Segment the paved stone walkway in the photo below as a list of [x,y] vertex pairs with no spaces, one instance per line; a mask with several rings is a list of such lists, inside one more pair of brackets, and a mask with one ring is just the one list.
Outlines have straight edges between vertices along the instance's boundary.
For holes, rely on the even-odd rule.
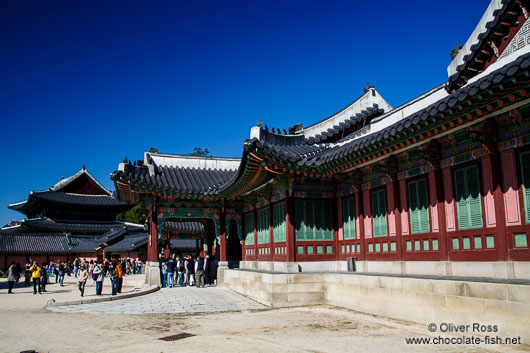
[[195,287],[178,287],[174,288],[164,288],[154,293],[134,298],[107,302],[53,307],[48,307],[49,310],[59,312],[80,312],[95,313],[118,314],[142,314],[165,313],[183,314],[192,313],[221,312],[254,310],[267,309],[267,307],[261,304],[229,290],[224,288],[216,287],[197,288]]

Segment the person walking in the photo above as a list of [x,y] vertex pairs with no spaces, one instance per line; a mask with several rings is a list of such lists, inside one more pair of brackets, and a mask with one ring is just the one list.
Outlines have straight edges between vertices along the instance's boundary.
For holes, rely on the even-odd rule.
[[54,267],[55,281],[56,285],[58,283],[59,275],[59,267],[60,261],[59,259],[57,263],[55,263]]
[[84,295],[85,286],[89,276],[86,263],[82,264],[77,274],[79,275],[77,276],[78,282],[78,288],[82,298]]
[[67,270],[64,262],[59,261],[57,267],[58,265],[58,270],[59,280],[60,286],[64,286],[64,278],[66,270]]
[[16,266],[14,260],[13,263],[12,261],[8,270],[8,294],[13,294],[12,290],[17,280]]
[[142,261],[140,260],[138,260],[137,269],[137,274],[142,274]]
[[34,261],[32,266],[30,266],[29,270],[30,270],[33,283],[33,291],[34,289],[33,295],[37,294],[37,289],[39,294],[42,294],[41,290],[40,281],[41,273],[41,269],[38,265],[38,261]]
[[40,273],[41,274],[40,279],[40,284],[41,290],[42,292],[46,292],[46,286],[48,278],[47,268],[47,264],[46,262],[42,265]]
[[172,255],[169,258],[168,262],[167,260],[167,273],[166,286],[172,288],[173,288],[174,284],[174,280],[175,262],[174,255]]
[[109,274],[111,281],[112,290],[111,295],[114,296],[117,294],[117,289],[119,277],[119,274],[117,268],[120,265],[116,265],[115,263],[112,263],[109,272]]
[[204,279],[205,281],[204,274],[204,260],[202,257],[198,256],[195,262],[195,279],[196,285],[199,289],[202,285],[203,289],[205,285]]
[[77,276],[80,266],[80,259],[78,258],[77,257],[74,261],[74,275],[76,279],[77,277]]
[[101,297],[102,293],[103,284],[104,276],[104,272],[103,268],[100,264],[99,262],[96,262],[94,266],[93,275],[92,275],[96,282],[96,295]]

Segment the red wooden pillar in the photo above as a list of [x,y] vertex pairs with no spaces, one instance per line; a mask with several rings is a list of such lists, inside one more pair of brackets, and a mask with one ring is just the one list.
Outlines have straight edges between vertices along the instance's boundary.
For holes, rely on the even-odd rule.
[[286,201],[286,236],[287,258],[287,262],[292,262],[296,261],[296,255],[295,250],[296,246],[295,235],[295,208],[294,210],[295,205],[294,200],[291,196],[287,196]]
[[358,189],[355,194],[355,201],[356,223],[356,229],[359,229],[355,237],[359,239],[360,249],[357,260],[364,260],[365,252],[365,247],[364,240],[365,236],[364,225],[364,217],[363,204],[360,199],[361,196],[360,185]]
[[226,250],[226,224],[225,213],[221,211],[220,218],[220,261],[227,261]]
[[269,256],[271,261],[275,260],[274,259],[274,238],[273,217],[273,206],[270,197],[269,199],[269,212],[268,210],[269,216]]
[[339,241],[344,239],[344,233],[343,212],[343,208],[342,197],[339,193],[336,198],[336,212],[337,216],[333,218],[337,221],[337,223],[333,230],[334,249],[335,255],[335,259],[338,260],[340,256]]
[[[442,178],[442,169],[437,169],[429,174],[429,176],[433,174],[434,178],[435,188],[435,195],[436,199],[431,199],[431,205],[436,204],[438,209],[439,233],[439,252],[440,260],[444,261],[448,259],[448,247],[447,226],[446,211],[444,193],[444,184]],[[429,178],[429,183],[431,183],[431,178]],[[434,225],[433,230],[434,232]]]
[[[502,175],[510,175],[515,182],[516,178],[516,164],[514,151],[512,149],[511,153],[503,154],[502,157],[502,167],[501,164],[499,153],[494,153],[490,155],[491,165],[489,172],[487,169],[487,162],[485,167],[483,162],[483,169],[485,173],[491,173],[492,177],[493,194],[495,207],[496,229],[496,239],[498,251],[498,260],[508,260],[508,240],[506,210],[509,205],[505,205],[505,199],[508,204],[508,197],[505,198],[502,185]],[[518,208],[519,204],[517,203],[515,208]],[[507,181],[511,177],[506,177]]]
[[158,237],[157,226],[157,221],[158,215],[156,207],[153,207],[152,210],[150,220],[150,231],[148,237],[147,262],[148,261],[156,262],[157,260]]

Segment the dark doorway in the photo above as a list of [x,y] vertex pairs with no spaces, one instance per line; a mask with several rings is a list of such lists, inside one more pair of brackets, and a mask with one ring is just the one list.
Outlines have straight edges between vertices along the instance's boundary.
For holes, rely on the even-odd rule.
[[229,268],[239,268],[239,262],[242,258],[242,250],[240,241],[238,231],[237,223],[235,219],[231,219],[229,225],[229,229],[227,243],[227,259],[229,263]]

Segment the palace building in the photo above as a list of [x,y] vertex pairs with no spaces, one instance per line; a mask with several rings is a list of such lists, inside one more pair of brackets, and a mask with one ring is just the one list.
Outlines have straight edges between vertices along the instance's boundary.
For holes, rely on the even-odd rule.
[[167,230],[166,222],[180,223],[197,222],[203,226],[202,249],[217,256],[221,270],[231,261],[240,262],[240,268],[280,271],[347,271],[499,277],[504,278],[530,278],[530,71],[530,26],[528,1],[493,0],[466,43],[457,51],[448,67],[447,82],[396,108],[391,107],[373,86],[367,86],[361,96],[341,111],[310,126],[295,125],[286,129],[270,128],[261,123],[251,128],[250,137],[243,144],[241,158],[195,157],[160,153],[153,149],[136,163],[122,163],[112,175],[119,199],[143,205],[148,211],[147,260],[156,261],[159,246],[180,236]]
[[[78,257],[90,260],[117,257],[131,257],[146,261],[147,237],[144,225],[117,221],[116,217],[118,213],[129,210],[132,205],[123,201],[118,200],[91,175],[84,167],[69,178],[63,178],[45,191],[31,191],[26,201],[10,204],[9,208],[23,213],[27,218],[2,228],[0,232],[0,267],[6,271],[11,261],[19,262],[23,266],[30,258],[41,263],[60,260],[64,261],[73,260]],[[196,222],[187,224],[164,224],[176,233],[190,238],[204,231],[202,224]],[[191,240],[175,240],[168,245],[174,252],[198,252],[199,241]]]

